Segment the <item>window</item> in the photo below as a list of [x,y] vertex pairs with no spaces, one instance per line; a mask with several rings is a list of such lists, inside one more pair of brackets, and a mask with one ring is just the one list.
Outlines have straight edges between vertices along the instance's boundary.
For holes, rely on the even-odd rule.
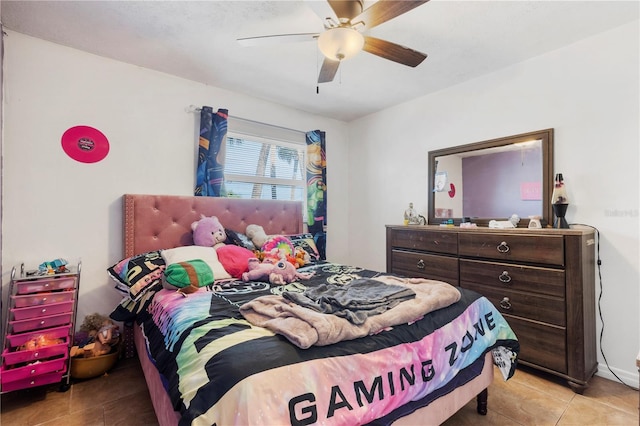
[[240,119],[234,119],[230,117],[226,142],[225,165],[225,189],[228,197],[291,200],[303,201],[306,205],[306,172],[305,163],[306,147],[304,133]]

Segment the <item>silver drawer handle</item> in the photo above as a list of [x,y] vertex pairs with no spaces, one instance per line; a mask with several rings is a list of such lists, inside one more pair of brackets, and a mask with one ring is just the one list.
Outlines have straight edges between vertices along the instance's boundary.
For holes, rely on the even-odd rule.
[[500,302],[500,306],[504,309],[506,310],[510,310],[512,306],[508,297],[504,297]]
[[497,246],[497,250],[501,253],[505,253],[509,252],[510,249],[506,241],[503,241]]
[[499,279],[502,283],[509,283],[512,279],[509,274],[508,271],[504,271],[500,274]]
[[425,264],[424,260],[420,259],[417,263],[417,268],[422,270],[425,269]]

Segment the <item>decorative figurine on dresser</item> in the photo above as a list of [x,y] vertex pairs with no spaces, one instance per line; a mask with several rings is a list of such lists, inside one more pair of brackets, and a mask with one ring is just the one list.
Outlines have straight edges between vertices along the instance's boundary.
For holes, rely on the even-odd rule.
[[70,381],[69,366],[69,351],[72,344],[76,318],[81,266],[80,261],[76,267],[68,267],[65,260],[57,259],[55,261],[43,263],[38,270],[24,272],[24,264],[12,268],[7,305],[4,340],[0,370],[0,389],[2,393],[60,382],[60,391],[69,390]]
[[492,301],[507,320],[517,336],[521,347],[519,362],[564,378],[576,393],[582,393],[597,369],[595,303],[595,234],[593,229],[583,226],[576,226],[569,229],[539,229],[517,228],[504,229],[427,226],[413,228],[387,225],[386,229],[387,245],[387,272],[412,277],[421,277],[443,281],[478,292]]

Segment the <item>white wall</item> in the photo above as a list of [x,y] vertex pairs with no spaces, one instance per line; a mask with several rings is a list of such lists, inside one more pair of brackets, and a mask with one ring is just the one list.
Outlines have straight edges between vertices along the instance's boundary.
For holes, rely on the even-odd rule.
[[[152,193],[192,195],[194,187],[199,116],[185,111],[191,104],[228,108],[231,115],[303,131],[317,129],[326,130],[328,163],[333,166],[327,177],[329,190],[328,215],[330,221],[328,251],[334,259],[348,260],[348,245],[340,241],[340,235],[346,235],[346,189],[342,189],[346,180],[347,124],[275,105],[261,100],[96,56],[10,31],[5,41],[4,191],[2,255],[4,295],[12,266],[24,262],[29,269],[44,261],[62,257],[72,262],[82,259],[82,273],[79,308],[79,321],[91,312],[110,313],[120,300],[105,269],[122,257],[122,229],[121,196],[125,193]],[[110,140],[110,153],[102,162],[84,165],[71,159],[62,151],[60,138],[66,129],[76,125],[88,125],[101,130]]]
[[[639,31],[637,21],[525,62],[350,123],[349,233],[351,247],[367,247],[351,254],[350,263],[385,270],[385,224],[399,224],[407,204],[412,201],[419,214],[426,213],[427,153],[431,150],[548,128],[555,128],[555,171],[563,173],[571,202],[567,215],[569,222],[589,224],[599,229],[601,234],[602,284],[604,290],[601,304],[605,327],[603,345],[606,357],[614,372],[636,387],[638,382],[635,360],[640,348],[639,305],[639,164]],[[598,374],[612,378],[599,354],[600,367]],[[597,325],[599,335],[602,323],[598,320]],[[596,283],[597,295],[601,284]]]

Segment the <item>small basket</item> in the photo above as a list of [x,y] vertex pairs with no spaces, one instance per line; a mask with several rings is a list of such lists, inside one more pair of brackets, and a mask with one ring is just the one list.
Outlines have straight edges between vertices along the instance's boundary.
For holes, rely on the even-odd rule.
[[70,370],[71,377],[75,379],[88,379],[103,375],[115,365],[120,355],[120,349],[112,353],[95,357],[85,358],[79,357],[71,359]]

